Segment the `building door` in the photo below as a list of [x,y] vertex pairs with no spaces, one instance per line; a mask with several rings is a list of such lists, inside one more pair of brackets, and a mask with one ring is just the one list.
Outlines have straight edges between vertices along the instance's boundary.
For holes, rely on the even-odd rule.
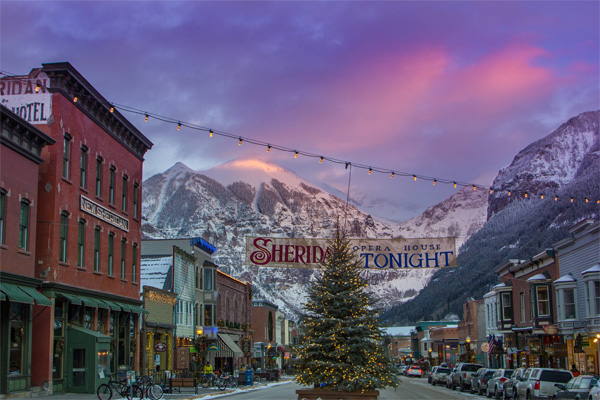
[[86,348],[72,348],[72,360],[71,379],[69,391],[76,392],[85,392],[86,388]]

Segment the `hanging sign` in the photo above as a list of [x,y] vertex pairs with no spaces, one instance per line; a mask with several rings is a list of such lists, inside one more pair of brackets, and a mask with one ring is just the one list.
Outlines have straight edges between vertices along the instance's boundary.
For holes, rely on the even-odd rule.
[[157,342],[154,346],[154,350],[157,352],[163,352],[167,350],[167,344],[163,342]]
[[208,347],[209,352],[210,351],[219,351],[219,347],[217,345],[213,344]]
[[43,72],[39,72],[37,75],[33,74],[28,76],[23,76],[11,78],[5,78],[0,81],[0,91],[1,103],[6,107],[29,123],[34,124],[47,124],[52,111],[51,108],[51,94],[46,87],[50,85],[49,77]]
[[[370,270],[416,269],[456,267],[455,237],[446,238],[394,239],[350,239],[351,250],[361,259],[361,267]],[[329,239],[250,237],[246,237],[246,251],[245,264],[263,267],[294,268],[317,268],[329,253]]]

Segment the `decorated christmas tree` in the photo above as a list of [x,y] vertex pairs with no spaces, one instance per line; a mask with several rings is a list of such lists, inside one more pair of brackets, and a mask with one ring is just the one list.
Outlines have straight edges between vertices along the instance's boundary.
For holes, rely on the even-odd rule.
[[383,345],[383,333],[377,322],[378,310],[374,308],[376,300],[367,290],[368,282],[361,274],[360,260],[350,248],[349,241],[338,231],[335,238],[330,244],[328,255],[320,265],[321,273],[309,289],[308,298],[301,324],[304,337],[297,349],[298,354],[296,380],[301,384],[332,390],[359,392],[388,387],[397,387],[398,380],[392,369]]

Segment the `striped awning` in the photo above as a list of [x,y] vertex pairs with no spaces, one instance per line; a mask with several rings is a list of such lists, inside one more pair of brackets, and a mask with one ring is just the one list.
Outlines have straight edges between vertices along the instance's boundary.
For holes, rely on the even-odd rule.
[[233,337],[230,335],[222,333],[218,333],[219,340],[218,345],[219,349],[216,354],[216,357],[243,357],[244,355],[243,351],[240,348],[235,342]]

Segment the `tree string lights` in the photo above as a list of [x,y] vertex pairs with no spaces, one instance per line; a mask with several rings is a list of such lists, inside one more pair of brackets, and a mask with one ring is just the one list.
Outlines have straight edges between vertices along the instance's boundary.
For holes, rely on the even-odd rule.
[[[527,191],[517,192],[508,188],[499,188],[451,179],[441,178],[406,172],[358,163],[296,149],[222,131],[187,122],[174,118],[150,112],[137,108],[113,102],[109,102],[108,112],[114,113],[115,109],[142,116],[147,123],[151,119],[175,125],[178,132],[185,128],[208,133],[210,138],[216,135],[237,141],[240,146],[244,143],[265,147],[268,153],[273,149],[293,154],[295,160],[300,155],[306,157],[319,159],[319,163],[326,161],[336,164],[343,164],[347,170],[349,165],[355,168],[366,170],[369,176],[374,172],[390,176],[393,179],[396,175],[404,177],[412,177],[415,182],[422,180],[432,182],[434,186],[438,183],[453,185],[454,188],[471,186],[474,190],[488,190],[490,194],[497,193],[504,193],[507,198],[514,198],[529,199],[538,198],[542,200],[546,197],[553,198],[555,202],[559,199],[555,191],[533,195]],[[32,78],[10,74],[0,69],[0,75],[5,75],[1,79],[9,78],[30,83]],[[593,199],[588,197],[576,198],[570,197],[571,204],[577,201],[600,204],[600,198]],[[71,91],[68,96],[75,104],[87,94]],[[53,88],[43,85],[39,79],[35,85],[36,94],[42,87],[44,92]],[[57,90],[65,93],[62,89]]]

